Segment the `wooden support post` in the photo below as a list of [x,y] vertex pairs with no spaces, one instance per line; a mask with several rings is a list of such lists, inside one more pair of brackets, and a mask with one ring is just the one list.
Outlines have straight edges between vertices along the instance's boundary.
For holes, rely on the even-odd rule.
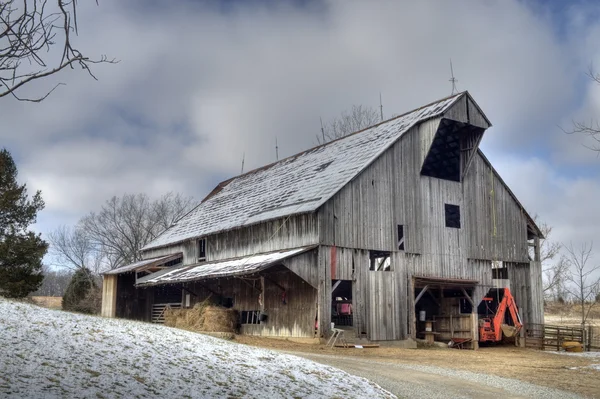
[[416,305],[418,302],[427,291],[428,287],[430,286],[426,285],[422,288],[422,289],[417,296],[414,301],[414,305]]
[[479,348],[478,341],[479,338],[478,333],[479,333],[478,328],[478,315],[476,311],[474,307],[471,316],[471,328],[472,342],[472,346],[473,350],[477,350]]
[[541,257],[540,240],[538,236],[534,237],[534,259],[536,262],[540,262],[541,261]]
[[113,274],[111,275],[103,275],[103,286],[101,312],[101,316],[113,318],[116,317],[117,288],[117,283],[118,275]]

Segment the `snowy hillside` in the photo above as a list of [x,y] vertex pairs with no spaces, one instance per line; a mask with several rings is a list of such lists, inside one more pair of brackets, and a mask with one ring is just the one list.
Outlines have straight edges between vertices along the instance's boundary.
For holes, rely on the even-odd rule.
[[0,397],[31,398],[87,397],[100,398],[147,398],[151,397],[188,398],[228,397],[233,398],[297,398],[389,398],[393,396],[367,380],[352,376],[342,371],[296,357],[228,342],[210,337],[156,325],[73,314],[0,299]]

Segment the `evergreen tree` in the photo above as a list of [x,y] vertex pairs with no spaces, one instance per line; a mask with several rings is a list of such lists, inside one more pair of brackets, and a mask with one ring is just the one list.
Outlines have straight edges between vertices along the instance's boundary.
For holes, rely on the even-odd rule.
[[17,185],[17,168],[10,154],[6,149],[1,149],[0,154],[0,295],[6,297],[21,298],[38,289],[43,280],[42,267],[42,259],[48,248],[47,243],[41,239],[40,235],[28,230],[29,226],[36,221],[37,213],[45,207],[39,190],[30,200],[27,195],[26,185]]
[[62,306],[63,310],[67,310],[93,314],[96,310],[93,301],[88,300],[90,295],[97,289],[92,273],[88,268],[78,268],[74,274],[66,290],[62,300]]

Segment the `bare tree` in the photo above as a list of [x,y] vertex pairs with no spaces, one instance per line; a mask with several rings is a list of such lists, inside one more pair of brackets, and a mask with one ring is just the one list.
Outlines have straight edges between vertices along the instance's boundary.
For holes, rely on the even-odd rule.
[[[560,251],[561,247],[560,243],[552,239],[552,232],[553,228],[545,222],[540,221],[539,215],[535,215],[534,220],[540,229],[544,238],[540,240],[540,260],[542,265],[543,279],[543,290],[546,296],[552,295],[556,301],[561,296],[564,285],[565,274],[568,269],[568,262],[562,257],[555,261]],[[533,259],[533,253],[530,253],[530,258]],[[529,249],[533,252],[533,247]]]
[[556,301],[564,301],[567,299],[568,293],[566,289],[566,278],[569,272],[570,264],[567,258],[562,256],[554,263],[549,265],[543,269],[543,290],[546,297]]
[[585,325],[589,314],[592,308],[596,303],[596,296],[599,292],[600,286],[600,276],[597,275],[600,271],[600,265],[591,265],[590,262],[593,255],[593,244],[583,243],[579,248],[575,248],[572,243],[564,248],[568,254],[568,260],[570,268],[570,272],[566,275],[566,280],[570,283],[567,289],[576,301],[581,306],[581,324]]
[[334,119],[328,124],[322,127],[321,135],[317,135],[317,140],[319,144],[322,144],[345,136],[381,122],[380,114],[374,109],[372,107],[360,105],[353,105],[350,112],[345,111],[338,117]]
[[52,268],[47,265],[43,265],[42,270],[44,277],[42,284],[38,290],[31,295],[38,296],[54,296],[59,297],[63,295],[73,275],[72,270],[59,269],[57,270]]
[[[598,120],[592,119],[588,122],[580,121],[573,121],[573,127],[569,130],[563,129],[566,133],[571,134],[578,134],[586,136],[591,138],[594,142],[592,145],[585,145],[590,149],[597,152],[600,152],[600,124]],[[587,75],[591,79],[600,85],[600,75],[594,69],[593,65],[590,65]]]
[[110,269],[140,260],[138,250],[155,238],[173,223],[192,209],[197,204],[193,199],[176,194],[169,193],[154,201],[144,194],[128,195],[121,197],[114,197],[107,201],[97,213],[93,212],[81,219],[81,227],[85,232],[92,244],[103,253],[105,261]]
[[114,59],[110,60],[105,56],[95,59],[88,58],[73,45],[73,36],[78,34],[77,13],[77,0],[57,0],[51,4],[46,0],[2,0],[0,4],[0,98],[11,94],[16,100],[38,102],[44,100],[60,83],[43,95],[33,98],[18,97],[17,91],[28,83],[53,75],[64,69],[78,67],[87,72],[92,78],[96,79],[89,66],[98,63],[116,63]]
[[50,243],[50,253],[56,258],[60,265],[74,271],[78,269],[88,269],[95,274],[99,273],[102,266],[102,253],[97,246],[95,246],[83,229],[80,227],[71,228],[66,226],[61,226],[47,236]]

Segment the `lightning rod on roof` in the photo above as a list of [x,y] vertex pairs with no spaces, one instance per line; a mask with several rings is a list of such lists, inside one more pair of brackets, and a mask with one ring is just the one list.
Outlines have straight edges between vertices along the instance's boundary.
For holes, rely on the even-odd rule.
[[383,113],[382,96],[380,91],[380,113],[381,121],[383,121],[384,120]]
[[458,82],[458,80],[454,77],[452,61],[450,58],[450,61],[451,77],[449,80],[452,84],[452,90],[451,95],[453,95],[458,92],[456,86],[456,82]]
[[276,159],[278,162],[278,146],[277,137],[275,140]]
[[325,136],[323,124],[322,119],[320,116],[321,130],[323,143],[325,143]]
[[244,169],[245,153],[244,151],[241,165],[241,174],[243,174]]

